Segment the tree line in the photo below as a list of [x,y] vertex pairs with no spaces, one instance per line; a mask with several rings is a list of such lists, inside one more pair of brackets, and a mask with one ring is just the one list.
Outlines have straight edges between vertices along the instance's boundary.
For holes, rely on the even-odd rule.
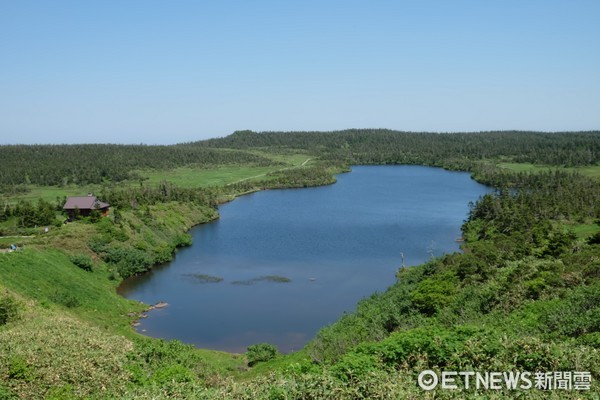
[[8,145],[0,146],[0,188],[17,185],[30,184],[46,185],[93,184],[142,179],[136,171],[143,169],[166,169],[189,165],[199,165],[207,167],[236,164],[263,166],[275,164],[270,159],[244,151],[215,149],[184,145],[160,146],[100,144],[80,144],[76,145]]
[[450,166],[462,163],[469,164],[478,160],[502,158],[516,162],[523,162],[561,166],[577,166],[597,164],[600,160],[600,131],[574,132],[559,132],[555,133],[514,131],[460,133],[405,132],[382,129],[351,129],[342,131],[324,132],[265,132],[239,131],[227,137],[196,142],[195,146],[244,149],[260,147],[267,147],[304,149],[319,155],[324,159],[338,160],[344,163],[373,164],[418,164],[442,166]]
[[44,226],[60,224],[56,217],[56,212],[60,209],[62,209],[62,203],[60,206],[51,203],[42,199],[39,199],[36,204],[22,199],[12,206],[9,204],[0,205],[0,223],[8,220],[12,218],[17,228],[24,228],[38,226]]
[[208,167],[237,164],[263,166],[277,164],[272,160],[249,151],[257,148],[274,152],[293,150],[308,151],[330,165],[371,164],[414,164],[438,166],[455,169],[471,170],[478,161],[490,159],[560,166],[574,166],[595,165],[600,161],[600,131],[547,133],[539,132],[489,132],[449,134],[384,130],[353,129],[344,131],[322,132],[265,132],[239,131],[223,138],[165,146],[100,144],[58,145],[0,145],[0,191],[17,191],[20,185],[32,184],[45,185],[91,184],[142,179],[137,171],[147,169],[166,169],[189,165],[198,165]]

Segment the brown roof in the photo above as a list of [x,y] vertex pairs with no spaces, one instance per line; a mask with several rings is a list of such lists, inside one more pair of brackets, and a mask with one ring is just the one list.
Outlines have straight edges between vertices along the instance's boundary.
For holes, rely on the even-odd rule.
[[64,210],[73,209],[101,209],[109,207],[109,204],[100,201],[94,196],[77,196],[73,197],[68,197],[67,201],[63,207]]

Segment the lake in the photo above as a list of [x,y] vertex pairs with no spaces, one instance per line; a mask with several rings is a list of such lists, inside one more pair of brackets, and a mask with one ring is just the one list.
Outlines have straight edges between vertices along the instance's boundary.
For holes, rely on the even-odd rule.
[[243,353],[248,345],[264,342],[276,344],[283,353],[300,349],[315,335],[318,329],[335,321],[345,312],[353,311],[358,301],[393,284],[404,254],[405,265],[418,265],[433,256],[459,251],[460,227],[468,212],[468,204],[491,190],[476,182],[466,173],[421,166],[354,166],[351,173],[339,174],[337,184],[322,187],[263,191],[243,196],[219,207],[221,219],[192,229],[193,245],[177,251],[173,261],[146,274],[126,280],[118,290],[123,296],[150,304],[165,300],[167,307],[151,311],[137,329],[150,336],[178,340],[205,348]]

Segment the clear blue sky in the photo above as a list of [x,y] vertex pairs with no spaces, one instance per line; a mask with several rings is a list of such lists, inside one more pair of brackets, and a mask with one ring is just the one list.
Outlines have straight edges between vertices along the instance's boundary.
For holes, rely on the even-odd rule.
[[0,4],[0,143],[71,143],[94,142],[133,143],[173,143],[227,135],[236,130],[329,130],[349,128],[385,128],[417,131],[542,130],[547,131],[600,129],[600,0],[515,0],[311,1],[168,1],[134,0],[118,1],[2,0]]

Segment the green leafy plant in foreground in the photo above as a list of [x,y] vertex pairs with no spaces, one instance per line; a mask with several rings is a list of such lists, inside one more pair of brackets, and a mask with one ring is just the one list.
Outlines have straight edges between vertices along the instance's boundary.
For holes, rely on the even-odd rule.
[[275,358],[278,354],[278,350],[276,346],[268,343],[262,343],[258,344],[252,345],[247,348],[246,358],[247,357],[249,366],[252,366],[260,362],[268,361]]
[[0,294],[0,325],[3,325],[7,323],[18,319],[20,312],[19,304],[17,300],[12,296],[7,293],[3,294]]
[[78,267],[82,269],[83,270],[90,272],[93,270],[93,262],[90,256],[81,254],[77,255],[75,255],[71,257],[70,256],[70,261]]

